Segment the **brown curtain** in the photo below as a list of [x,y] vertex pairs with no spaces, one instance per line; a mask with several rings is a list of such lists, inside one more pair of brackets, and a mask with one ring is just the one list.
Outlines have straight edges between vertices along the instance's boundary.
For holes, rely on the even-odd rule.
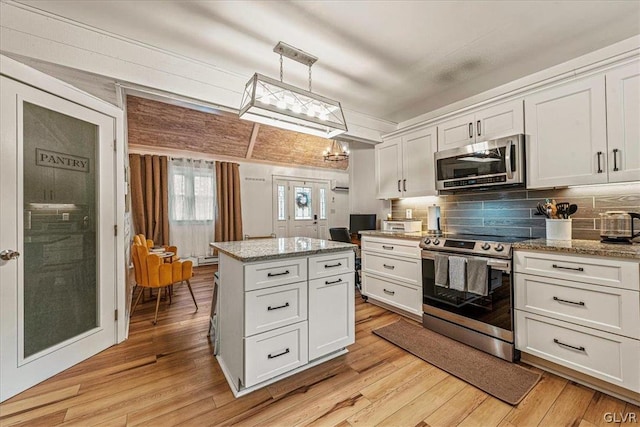
[[136,233],[144,234],[147,239],[152,239],[156,245],[169,245],[168,198],[168,158],[165,156],[130,154],[129,158],[132,213],[133,221]]
[[216,162],[217,207],[215,221],[215,233],[214,238],[216,242],[242,240],[243,236],[242,225],[240,189],[239,164],[228,162]]

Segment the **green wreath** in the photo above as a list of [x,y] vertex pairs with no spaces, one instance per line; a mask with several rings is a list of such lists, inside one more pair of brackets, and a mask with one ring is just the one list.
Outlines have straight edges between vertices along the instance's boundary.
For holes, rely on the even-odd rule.
[[305,193],[299,193],[296,197],[296,203],[299,208],[307,208],[309,205],[309,199]]

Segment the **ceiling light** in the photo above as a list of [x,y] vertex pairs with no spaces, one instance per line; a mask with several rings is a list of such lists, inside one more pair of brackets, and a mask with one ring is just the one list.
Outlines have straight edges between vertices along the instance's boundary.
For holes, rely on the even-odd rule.
[[333,140],[330,146],[323,152],[324,160],[327,161],[336,161],[347,160],[349,157],[349,150],[338,141],[337,140]]
[[[280,55],[280,80],[273,79],[257,73],[247,83],[244,91],[239,114],[240,118],[285,129],[327,138],[331,138],[348,131],[341,106],[338,102],[311,92],[311,66],[316,62],[317,58],[280,41],[273,50]],[[283,56],[309,66],[309,90],[302,89],[283,82]]]

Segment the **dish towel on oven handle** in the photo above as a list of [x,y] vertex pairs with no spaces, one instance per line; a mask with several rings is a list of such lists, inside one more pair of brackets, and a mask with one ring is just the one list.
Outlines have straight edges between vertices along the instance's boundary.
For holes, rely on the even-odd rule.
[[466,289],[466,269],[467,259],[463,257],[449,256],[449,288],[464,292],[468,289]]
[[476,294],[483,296],[487,296],[489,291],[488,286],[488,259],[475,257],[467,259],[467,291]]
[[435,285],[438,286],[448,288],[449,286],[448,282],[449,276],[449,258],[447,255],[439,254],[434,254]]

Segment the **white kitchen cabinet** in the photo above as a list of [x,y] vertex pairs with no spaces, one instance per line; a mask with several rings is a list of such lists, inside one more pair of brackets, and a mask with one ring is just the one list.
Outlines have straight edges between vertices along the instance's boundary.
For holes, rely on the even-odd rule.
[[422,313],[422,274],[421,251],[417,240],[382,238],[375,236],[362,236],[362,294],[368,298],[371,303],[380,303],[387,308],[396,309],[400,313],[417,320],[421,319]]
[[579,255],[568,255],[549,252],[515,250],[514,255],[514,287],[516,348],[522,352],[574,370],[598,379],[635,392],[640,391],[640,290],[640,265],[637,261]]
[[606,73],[607,135],[608,175],[609,182],[640,181],[640,60]]
[[437,194],[435,186],[434,157],[437,147],[437,136],[435,126],[395,137],[377,145],[375,149],[375,165],[377,192],[377,198],[383,199],[424,196]]
[[309,281],[309,360],[313,360],[345,347],[355,342],[355,310],[354,303],[355,293],[354,272],[339,275],[335,275]]
[[235,396],[239,396],[344,353],[344,348],[355,341],[355,288],[354,251],[349,246],[343,250],[315,255],[288,257],[264,261],[244,262],[221,251],[219,263],[220,282],[218,295],[220,306],[218,311],[220,344],[217,358]]
[[471,113],[438,123],[438,151],[441,151],[474,143],[511,135],[524,133],[524,121],[522,100],[516,100],[477,110]]
[[605,83],[603,74],[540,91],[525,98],[525,113],[527,124],[527,188],[542,188],[572,185],[607,183],[607,157],[605,95]]

